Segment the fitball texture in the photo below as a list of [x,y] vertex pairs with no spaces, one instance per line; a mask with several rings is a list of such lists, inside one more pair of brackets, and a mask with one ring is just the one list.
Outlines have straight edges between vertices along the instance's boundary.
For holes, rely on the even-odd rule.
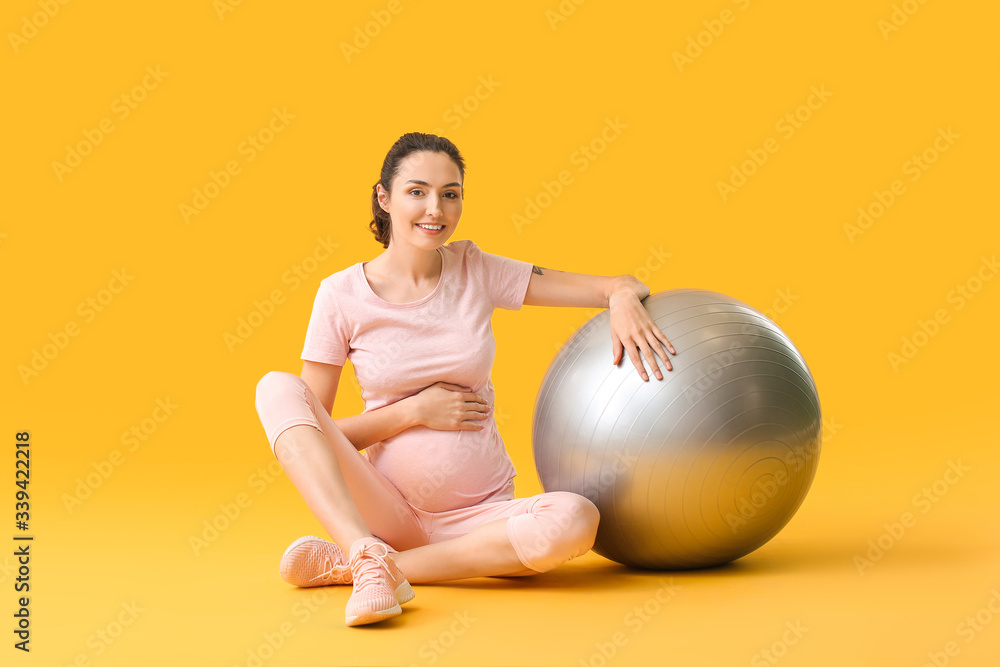
[[656,358],[664,379],[644,382],[627,356],[616,366],[611,363],[609,311],[605,310],[584,324],[561,348],[546,373],[536,401],[532,434],[535,465],[545,491],[573,491],[595,502],[601,517],[594,550],[604,557],[629,566],[648,569],[687,569],[726,564],[761,547],[784,527],[802,503],[814,477],[820,452],[821,416],[817,390],[807,364],[788,336],[770,319],[740,300],[708,290],[680,289],[650,294],[641,303],[675,348],[671,372]]

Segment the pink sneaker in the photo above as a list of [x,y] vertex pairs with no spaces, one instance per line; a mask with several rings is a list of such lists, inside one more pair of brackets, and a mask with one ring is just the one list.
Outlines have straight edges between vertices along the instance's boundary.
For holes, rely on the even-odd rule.
[[346,607],[345,619],[348,626],[354,626],[381,621],[401,614],[401,605],[413,599],[415,594],[410,585],[389,555],[390,549],[385,543],[373,537],[356,540],[351,547],[350,567],[353,577],[353,591]]
[[311,587],[353,583],[353,577],[348,560],[338,545],[314,536],[305,536],[297,539],[287,548],[281,559],[279,573],[284,581],[297,587]]

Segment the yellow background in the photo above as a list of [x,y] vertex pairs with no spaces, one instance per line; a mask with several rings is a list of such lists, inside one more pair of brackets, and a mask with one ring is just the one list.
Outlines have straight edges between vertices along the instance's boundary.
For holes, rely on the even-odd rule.
[[[263,665],[446,664],[923,665],[987,665],[1000,653],[1000,612],[995,348],[1000,279],[973,281],[997,251],[997,6],[972,2],[601,2],[474,3],[445,0],[340,3],[11,1],[2,9],[3,189],[0,247],[4,320],[0,428],[8,463],[0,495],[11,526],[0,573],[2,665],[249,665],[263,648]],[[696,573],[630,572],[592,553],[545,575],[517,582],[486,579],[424,587],[399,619],[360,630],[343,626],[347,587],[296,591],[277,577],[278,559],[290,540],[323,531],[275,464],[253,406],[255,382],[269,370],[301,371],[300,349],[319,280],[382,251],[367,229],[370,193],[387,149],[407,131],[439,131],[457,144],[467,161],[465,216],[453,239],[470,238],[487,251],[571,272],[640,275],[653,291],[693,286],[730,294],[770,313],[801,350],[816,379],[828,432],[814,484],[800,511],[774,540],[731,566]],[[517,496],[540,493],[529,444],[535,393],[559,345],[596,311],[527,307],[495,313],[497,417],[518,474]],[[14,433],[31,432],[31,653],[14,650]],[[898,179],[906,189],[853,241],[844,229]],[[778,149],[724,199],[717,184],[768,141]],[[240,171],[188,222],[180,210],[233,160]],[[573,180],[525,227],[513,221],[565,169]],[[270,123],[276,108],[294,116],[251,161],[242,144]],[[237,346],[225,340],[276,289],[281,300]],[[69,173],[53,167],[103,125],[112,128]],[[74,323],[78,328],[34,376],[19,370]],[[333,416],[363,409],[351,374],[345,372]],[[110,465],[111,474],[78,503],[66,505],[82,479]],[[235,506],[240,514],[197,550],[194,538]],[[889,361],[922,328],[934,331],[905,363]],[[913,181],[906,164],[926,151],[936,160]],[[624,126],[606,146],[597,141],[610,118]],[[146,426],[145,440],[131,451],[122,434]],[[655,598],[663,580],[680,587],[667,603]],[[956,285],[971,283],[976,295],[958,307]],[[790,136],[781,118],[798,113],[804,119]],[[951,128],[952,142],[935,154],[934,139]],[[889,547],[865,568],[872,541]],[[177,406],[158,423],[157,400]],[[297,284],[288,278],[297,266],[312,268]],[[603,151],[581,162],[581,146]],[[100,313],[79,306],[103,298]],[[326,256],[317,238],[338,245]],[[952,462],[968,470],[945,478]]]

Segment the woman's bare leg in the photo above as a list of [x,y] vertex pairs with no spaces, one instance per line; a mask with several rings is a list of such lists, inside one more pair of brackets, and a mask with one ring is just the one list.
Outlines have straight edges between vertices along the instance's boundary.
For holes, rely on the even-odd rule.
[[[295,425],[283,431],[275,441],[275,453],[286,474],[298,490],[313,514],[335,542],[343,547],[345,552],[354,541],[371,535],[350,493],[336,456],[324,434],[310,425]],[[461,537],[392,554],[394,560],[411,584],[484,576],[524,576],[538,573],[523,566],[510,542],[506,529],[507,517],[484,525]]]
[[[361,456],[299,377],[277,372],[267,374],[258,385],[256,404],[266,430],[278,432],[272,441],[275,456],[317,520],[346,553],[356,541],[373,536],[371,530],[398,550],[391,557],[413,584],[486,576],[522,576],[537,573],[517,557],[521,549],[542,572],[571,556],[566,549],[578,556],[592,545],[592,535],[586,534],[586,526],[591,523],[596,531],[597,509],[588,501],[573,494],[546,494],[544,499],[530,501],[533,508],[546,511],[544,521],[533,509],[528,520],[512,516],[504,517],[505,508],[495,511],[493,520],[479,525],[462,536],[427,545],[425,531],[398,489]],[[511,527],[522,541],[515,550],[506,522],[517,518],[519,524]],[[585,502],[589,511],[579,514],[576,500]],[[555,542],[547,536],[556,525]]]
[[483,507],[483,512],[492,514],[492,519],[458,537],[406,550],[392,557],[411,583],[426,583],[471,577],[494,576],[527,576],[547,571],[590,550],[594,545],[600,516],[597,507],[582,495],[565,492],[551,492],[507,503],[492,503]]
[[273,371],[268,373],[258,382],[255,403],[275,456],[315,517],[347,555],[358,540],[376,535],[400,550],[427,544],[427,535],[400,491],[373,466],[351,443],[301,377],[289,373]]
[[[325,434],[310,425],[294,425],[283,431],[275,440],[274,449],[277,459],[313,514],[336,543],[343,546],[346,554],[354,541],[371,535],[350,493],[336,455]],[[338,436],[346,440],[346,436],[338,432],[331,437]]]
[[491,576],[523,576],[539,573],[526,567],[520,561],[510,541],[506,527],[507,517],[483,525],[460,537],[392,554],[392,558],[410,583],[425,583],[474,577]]

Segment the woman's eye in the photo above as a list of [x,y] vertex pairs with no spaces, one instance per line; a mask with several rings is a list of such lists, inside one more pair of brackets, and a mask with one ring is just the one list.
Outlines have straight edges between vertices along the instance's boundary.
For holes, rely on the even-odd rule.
[[[424,194],[421,188],[415,188],[410,190],[410,195],[420,196]],[[452,191],[447,191],[449,192],[444,193],[448,198],[455,199],[459,198],[458,194]]]

